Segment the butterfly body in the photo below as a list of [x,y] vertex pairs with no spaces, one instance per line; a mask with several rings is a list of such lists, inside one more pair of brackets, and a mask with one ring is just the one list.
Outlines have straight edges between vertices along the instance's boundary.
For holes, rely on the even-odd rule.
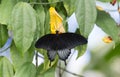
[[45,35],[37,40],[36,44],[35,45],[36,48],[41,48],[47,50],[48,57],[50,61],[53,61],[56,55],[58,54],[58,55],[60,59],[65,61],[67,59],[71,52],[70,52],[72,48],[74,48],[76,46],[86,44],[87,42],[86,38],[85,38],[82,36],[78,34],[72,33],[63,33],[59,34],[58,33],[54,34],[49,34]]

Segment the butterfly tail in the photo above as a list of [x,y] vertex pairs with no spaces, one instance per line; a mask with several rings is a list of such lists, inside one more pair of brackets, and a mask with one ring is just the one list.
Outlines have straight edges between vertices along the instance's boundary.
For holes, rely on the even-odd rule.
[[59,58],[65,62],[65,66],[66,64],[66,60],[69,56],[71,52],[71,50],[69,49],[65,49],[63,50],[59,50],[57,51]]

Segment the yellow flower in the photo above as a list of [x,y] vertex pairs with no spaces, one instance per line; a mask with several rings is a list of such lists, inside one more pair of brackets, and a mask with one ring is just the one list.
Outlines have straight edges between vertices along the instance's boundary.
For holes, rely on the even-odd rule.
[[106,43],[111,43],[113,41],[111,37],[109,36],[107,36],[103,38],[103,41]]
[[52,34],[55,34],[57,30],[59,33],[64,33],[65,31],[63,27],[63,22],[62,24],[63,19],[62,18],[56,11],[54,7],[50,7],[49,11],[50,13],[50,29]]
[[105,10],[100,6],[96,6],[97,9],[101,11]]

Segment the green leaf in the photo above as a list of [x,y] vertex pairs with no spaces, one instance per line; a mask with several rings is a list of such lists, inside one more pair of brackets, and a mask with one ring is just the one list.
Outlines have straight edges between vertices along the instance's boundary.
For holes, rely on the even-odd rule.
[[85,55],[83,54],[87,51],[86,50],[87,45],[82,45],[80,46],[76,46],[78,47],[74,48],[78,50],[78,54],[77,58],[83,55]]
[[22,2],[18,2],[20,3],[16,4],[12,12],[11,21],[12,19],[11,24],[11,25],[14,37],[13,35],[13,37],[15,44],[19,51],[23,53],[27,51],[30,47],[33,41],[35,32],[36,30],[36,15],[34,10],[28,3]]
[[[55,7],[59,1],[59,0],[48,0],[49,3],[51,3],[50,6]],[[62,1],[60,1],[60,2],[61,2]]]
[[64,6],[66,9],[68,16],[72,15],[72,14],[75,10],[75,4],[77,4],[77,1],[76,3],[77,0],[64,0],[63,4],[64,2]]
[[14,71],[13,72],[13,67],[8,59],[4,57],[0,57],[0,77],[13,77]]
[[113,19],[111,18],[109,14],[103,11],[98,11],[98,13],[96,23],[101,29],[102,27],[102,30],[111,36],[116,43],[119,41],[118,38],[118,30],[117,25]]
[[49,21],[50,23],[50,17],[48,9],[45,9],[45,34],[51,33],[50,32],[50,26]]
[[2,24],[6,24],[6,25],[10,22],[10,18],[12,11],[13,8],[16,2],[15,0],[1,0],[0,7],[0,23]]
[[61,15],[64,20],[63,19],[63,23],[65,19],[66,21],[67,13],[67,12],[64,6],[63,2],[61,2],[57,3],[57,6],[55,7],[56,11],[60,14],[60,17]]
[[36,33],[37,33],[39,37],[44,35],[45,33],[45,13],[44,9],[42,5],[35,5],[35,7],[34,7],[36,11],[37,17],[37,29]]
[[37,72],[39,73],[37,73],[37,77],[55,77],[55,68],[57,67],[49,67],[51,68],[47,70],[41,73],[41,72],[38,71],[42,70],[43,70],[42,66],[43,68],[43,64],[40,66],[39,67]]
[[119,56],[120,56],[120,51],[119,53],[120,49],[120,44],[118,45],[105,56],[105,60],[109,61],[110,60],[114,57]]
[[34,47],[32,45],[30,48],[27,53],[26,51],[23,56],[22,54],[21,56],[21,53],[19,52],[14,44],[12,44],[11,49],[10,47],[12,61],[15,69],[16,70],[23,64],[26,62],[32,62],[34,54],[34,53],[33,50],[34,52]]
[[45,77],[55,77],[55,67],[52,67],[52,68],[46,71],[43,75]]
[[44,56],[44,67],[42,71],[40,72],[42,73],[51,68],[49,65],[50,64],[50,60],[48,58],[47,51],[45,50],[40,51],[43,52]]
[[16,72],[14,77],[36,77],[36,68],[32,63],[28,62],[26,63],[24,63]]
[[87,37],[93,28],[96,18],[97,12],[96,11],[96,7],[95,0],[77,0],[77,5],[75,13],[76,15],[77,20],[79,25],[80,33],[86,37]]
[[4,45],[7,40],[8,36],[8,33],[7,26],[0,24],[0,48]]

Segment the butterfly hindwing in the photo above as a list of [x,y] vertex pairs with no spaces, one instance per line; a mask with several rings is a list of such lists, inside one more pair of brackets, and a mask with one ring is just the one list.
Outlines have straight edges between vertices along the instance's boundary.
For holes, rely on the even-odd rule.
[[65,49],[63,50],[58,50],[57,52],[60,59],[65,61],[68,57],[70,55],[71,51],[70,49]]
[[53,61],[57,53],[56,51],[47,51],[47,54],[50,61]]

